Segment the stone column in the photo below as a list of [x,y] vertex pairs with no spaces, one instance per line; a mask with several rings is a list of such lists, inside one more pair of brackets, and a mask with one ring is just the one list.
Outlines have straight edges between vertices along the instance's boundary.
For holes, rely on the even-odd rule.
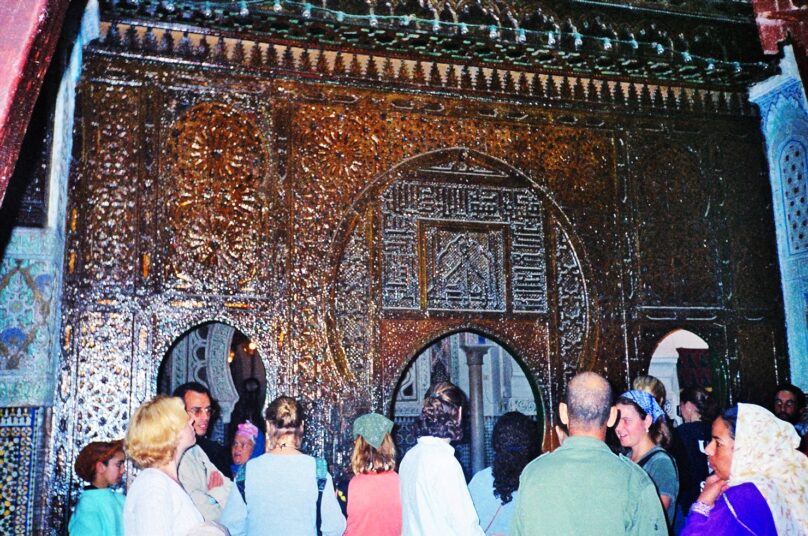
[[466,353],[469,378],[469,413],[467,417],[470,422],[471,438],[471,468],[473,474],[483,469],[485,461],[484,420],[484,409],[482,375],[483,358],[491,346],[483,345],[464,344],[459,347]]

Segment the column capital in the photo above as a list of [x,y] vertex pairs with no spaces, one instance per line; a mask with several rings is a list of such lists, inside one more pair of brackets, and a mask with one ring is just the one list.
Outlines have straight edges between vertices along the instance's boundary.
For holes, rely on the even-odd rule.
[[491,347],[490,345],[484,344],[461,344],[459,348],[465,352],[468,366],[481,365],[483,364],[483,359]]

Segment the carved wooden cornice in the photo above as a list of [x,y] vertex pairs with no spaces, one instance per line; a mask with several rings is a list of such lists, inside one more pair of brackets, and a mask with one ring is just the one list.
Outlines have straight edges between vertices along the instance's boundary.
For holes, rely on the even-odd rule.
[[[698,2],[683,0],[616,2],[589,0],[502,3],[491,0],[402,0],[386,4],[353,0],[323,0],[321,4],[283,0],[240,2],[220,2],[145,0],[123,2],[108,0],[103,12],[105,21],[143,29],[152,35],[169,29],[174,36],[205,36],[211,48],[210,40],[253,42],[287,42],[300,44],[300,48],[349,51],[369,56],[402,57],[463,65],[478,65],[486,69],[514,69],[567,75],[724,89],[744,87],[774,73],[757,40],[757,32],[748,2]],[[208,56],[208,51],[193,51],[178,42],[169,45],[186,47],[178,56]],[[168,44],[143,42],[141,49],[167,50]],[[115,36],[109,42],[123,41],[125,47],[137,45]]]
[[[451,59],[396,56],[388,54],[352,50],[346,47],[308,48],[307,44],[289,40],[265,42],[194,32],[188,29],[181,32],[170,28],[138,26],[132,22],[102,23],[103,40],[91,47],[91,53],[136,59],[140,58],[203,69],[224,69],[250,75],[300,78],[356,87],[389,87],[396,90],[445,94],[449,92],[473,98],[516,101],[554,107],[592,106],[612,110],[630,110],[635,113],[670,113],[719,114],[731,116],[754,115],[742,87],[705,87],[694,84],[672,84],[668,81],[656,83],[650,80],[599,77],[585,71],[540,71],[523,66],[503,64],[491,66],[481,62],[462,62]],[[308,99],[318,99],[313,93]]]

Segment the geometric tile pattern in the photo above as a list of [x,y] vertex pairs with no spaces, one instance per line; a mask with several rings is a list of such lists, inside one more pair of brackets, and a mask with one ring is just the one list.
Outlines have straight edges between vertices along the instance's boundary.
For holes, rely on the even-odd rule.
[[792,253],[803,253],[808,247],[808,202],[806,202],[806,149],[801,140],[790,140],[782,149],[780,155],[779,170],[781,174],[786,210],[787,229],[789,237],[789,245]]
[[29,534],[33,515],[34,495],[33,490],[35,470],[35,451],[36,425],[40,419],[41,408],[0,408],[0,498],[0,534],[11,536]]

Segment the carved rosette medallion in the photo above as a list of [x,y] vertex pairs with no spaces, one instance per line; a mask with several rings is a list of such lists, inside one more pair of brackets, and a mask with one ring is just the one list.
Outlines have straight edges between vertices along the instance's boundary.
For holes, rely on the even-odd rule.
[[171,195],[166,198],[169,239],[170,278],[178,288],[190,289],[210,289],[230,292],[249,289],[255,279],[260,263],[258,254],[262,245],[262,213],[263,199],[261,187],[268,170],[267,144],[260,131],[249,117],[224,104],[209,102],[192,107],[171,129],[167,152],[168,170]]

